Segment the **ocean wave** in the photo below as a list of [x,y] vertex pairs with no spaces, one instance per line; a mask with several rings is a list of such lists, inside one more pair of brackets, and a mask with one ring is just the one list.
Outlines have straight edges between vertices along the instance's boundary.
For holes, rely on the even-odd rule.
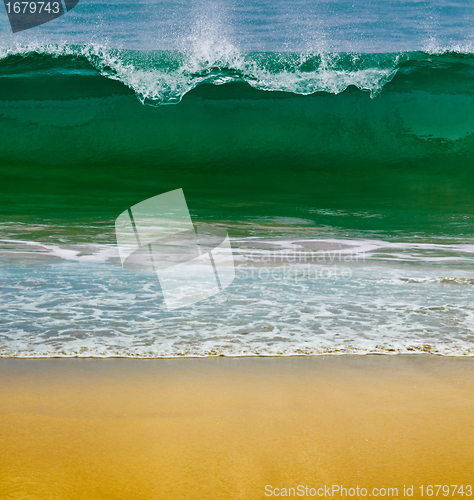
[[339,94],[351,86],[369,93],[372,98],[378,95],[386,84],[390,82],[398,72],[427,71],[431,68],[450,66],[462,63],[472,70],[473,60],[472,53],[437,51],[433,46],[424,52],[388,53],[374,54],[306,52],[302,53],[260,52],[243,53],[234,48],[182,52],[176,51],[142,51],[110,49],[102,46],[44,45],[30,45],[0,50],[0,77],[25,76],[35,77],[39,74],[99,74],[108,79],[117,80],[132,90],[143,103],[156,105],[178,103],[185,95],[198,86],[206,84],[217,85],[234,82],[243,82],[258,90],[308,95],[320,92]]
[[[415,52],[400,54],[296,54],[219,52],[219,60],[202,55],[194,59],[182,52],[114,51],[84,46],[32,47],[4,52],[0,64],[0,120],[4,128],[0,138],[3,207],[10,215],[33,214],[37,217],[79,217],[93,213],[109,220],[132,204],[161,192],[180,187],[192,198],[226,218],[254,216],[304,217],[329,226],[370,228],[375,231],[386,228],[450,234],[472,234],[474,131],[474,58],[471,54],[449,53],[438,55]],[[369,78],[374,69],[387,75],[397,72],[374,100],[369,98],[370,92],[348,84],[359,77],[359,87],[382,84],[382,80]],[[142,106],[135,93],[145,102],[159,104],[181,101],[177,106]],[[380,218],[379,209],[398,211],[396,215]],[[257,70],[245,73],[244,60]],[[360,75],[365,74],[370,82],[362,85]],[[325,88],[309,96],[297,94]]]

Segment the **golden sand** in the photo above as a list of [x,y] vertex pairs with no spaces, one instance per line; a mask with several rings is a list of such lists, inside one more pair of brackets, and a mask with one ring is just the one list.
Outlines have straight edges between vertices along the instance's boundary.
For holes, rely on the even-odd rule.
[[[414,486],[414,498],[421,498],[420,485],[474,485],[474,360],[425,356],[393,356],[227,359],[132,360],[0,360],[0,499],[148,499],[239,499],[246,500],[270,498],[268,491],[296,493],[298,487],[316,488],[337,486],[367,488],[367,499],[374,488],[398,488],[398,494],[385,498],[404,498],[403,487]],[[328,495],[296,498],[351,498]],[[470,498],[456,493],[453,498]]]

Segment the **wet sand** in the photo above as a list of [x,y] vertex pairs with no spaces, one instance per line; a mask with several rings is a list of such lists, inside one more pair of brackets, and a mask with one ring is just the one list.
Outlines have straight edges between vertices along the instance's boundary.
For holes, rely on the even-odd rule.
[[[114,359],[60,359],[38,360],[0,359],[0,499],[207,499],[269,499],[286,492],[301,498],[323,498],[348,498],[331,487],[367,488],[367,497],[374,496],[373,488],[398,488],[398,492],[384,495],[391,498],[409,498],[402,489],[413,485],[414,498],[421,498],[421,485],[474,485],[474,358],[445,358],[428,355],[398,356],[345,356],[333,357],[140,360]],[[450,494],[451,498],[470,498],[466,495]]]

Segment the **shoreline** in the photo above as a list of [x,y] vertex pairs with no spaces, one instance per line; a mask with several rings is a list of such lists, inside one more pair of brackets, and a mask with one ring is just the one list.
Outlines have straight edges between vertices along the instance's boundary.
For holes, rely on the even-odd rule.
[[145,360],[155,361],[164,360],[182,360],[186,359],[197,360],[220,359],[286,359],[293,358],[297,359],[345,357],[351,358],[376,357],[430,357],[454,359],[474,359],[474,351],[467,354],[445,354],[420,347],[419,349],[407,352],[393,352],[389,351],[373,352],[333,352],[293,354],[245,354],[241,355],[221,354],[197,355],[149,356],[126,356],[122,355],[98,356],[84,356],[76,355],[54,356],[18,356],[4,355],[0,354],[0,360],[21,360],[23,361],[32,360],[134,360],[138,361]]

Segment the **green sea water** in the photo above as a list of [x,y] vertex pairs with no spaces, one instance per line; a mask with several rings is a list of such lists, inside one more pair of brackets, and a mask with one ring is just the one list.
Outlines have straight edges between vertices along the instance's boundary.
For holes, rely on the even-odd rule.
[[[52,47],[6,51],[0,62],[0,227],[3,292],[0,352],[4,355],[120,355],[143,356],[398,352],[422,351],[461,355],[470,354],[474,321],[472,281],[474,218],[474,56],[468,53],[435,53],[419,52],[368,54],[251,53],[227,56],[212,61],[194,60],[177,51],[109,51],[82,46]],[[242,269],[231,288],[216,299],[175,314],[164,311],[159,286],[124,272],[118,264],[113,223],[121,212],[144,199],[182,187],[193,219],[226,227]],[[348,249],[359,257],[343,265],[351,268],[351,279],[284,276],[256,275],[248,272],[250,251]]]
[[[181,100],[180,104],[155,106],[163,95],[143,106],[132,89],[119,81],[116,74],[81,57],[28,53],[6,57],[0,64],[1,85],[0,96],[0,164],[2,207],[3,214],[45,217],[109,217],[148,196],[182,186],[192,204],[229,218],[254,215],[310,217],[313,209],[398,211],[398,216],[386,217],[387,229],[413,227],[419,230],[448,230],[431,223],[444,214],[472,214],[474,189],[473,176],[474,133],[473,60],[472,55],[411,53],[400,56],[373,55],[357,65],[347,56],[338,58],[325,78],[334,80],[333,87],[347,85],[340,94],[318,91],[306,95],[296,92],[257,90],[251,76],[231,67],[213,68],[199,77],[197,87],[172,98]],[[275,80],[291,79],[319,69],[322,61],[300,63],[297,58],[274,61],[269,54],[268,70]],[[350,84],[358,71],[384,70],[385,85],[379,75],[373,76],[372,93]],[[143,56],[142,65],[151,64],[149,71],[161,71],[172,55]],[[216,86],[228,74],[231,82]],[[370,227],[371,221],[363,220],[364,227]],[[260,65],[265,54],[257,54]],[[169,78],[181,76],[170,71]]]

